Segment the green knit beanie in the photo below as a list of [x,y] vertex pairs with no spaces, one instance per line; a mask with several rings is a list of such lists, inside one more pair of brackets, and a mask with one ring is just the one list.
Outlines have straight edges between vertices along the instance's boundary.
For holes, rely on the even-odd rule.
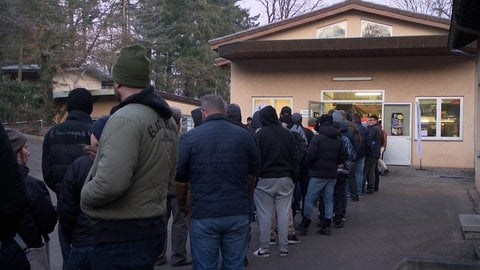
[[134,44],[122,48],[119,55],[116,59],[113,65],[112,70],[112,77],[114,81],[119,84],[131,87],[138,88],[146,88],[150,83],[149,74],[150,76],[149,61],[146,55],[146,48],[139,44]]

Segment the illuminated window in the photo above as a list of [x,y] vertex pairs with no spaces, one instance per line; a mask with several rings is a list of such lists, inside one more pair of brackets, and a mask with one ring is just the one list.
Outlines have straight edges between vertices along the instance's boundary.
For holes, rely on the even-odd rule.
[[419,104],[420,112],[421,130],[422,140],[428,139],[437,140],[461,140],[462,136],[462,130],[461,125],[463,117],[462,118],[463,98],[459,97],[419,97],[415,99]]

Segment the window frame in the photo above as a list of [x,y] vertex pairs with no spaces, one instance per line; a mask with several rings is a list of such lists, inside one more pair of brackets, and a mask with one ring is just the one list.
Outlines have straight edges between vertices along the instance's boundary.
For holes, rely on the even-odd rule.
[[364,32],[364,28],[370,24],[372,25],[376,25],[384,27],[388,30],[390,35],[388,36],[373,36],[376,37],[392,37],[393,35],[393,27],[394,26],[383,23],[373,21],[364,19],[361,19],[360,26],[360,37],[364,38],[365,37]]
[[[436,127],[435,136],[421,136],[421,141],[463,141],[463,137],[464,105],[464,101],[462,96],[420,96],[415,98],[415,102],[419,104],[418,108],[415,108],[415,121],[416,121],[415,125],[418,130],[419,122],[418,116],[420,116],[420,124],[421,122],[422,113],[417,111],[420,106],[420,100],[436,100],[436,110],[435,123]],[[460,99],[459,117],[458,124],[459,131],[457,137],[449,136],[442,136],[442,131],[441,127],[442,123],[442,101],[446,99]],[[418,140],[419,130],[415,134],[416,139]]]
[[[256,99],[257,100],[268,100],[270,101],[266,102],[262,108],[266,106],[270,105],[276,109],[278,115],[280,113],[281,107],[285,106],[289,106],[292,110],[293,111],[294,110],[293,105],[293,97],[291,96],[255,96],[251,97],[251,109],[252,109],[251,113],[252,117],[254,113],[260,109],[255,107],[257,107]],[[278,108],[274,105],[276,100],[283,100],[288,101],[288,105],[283,105]]]

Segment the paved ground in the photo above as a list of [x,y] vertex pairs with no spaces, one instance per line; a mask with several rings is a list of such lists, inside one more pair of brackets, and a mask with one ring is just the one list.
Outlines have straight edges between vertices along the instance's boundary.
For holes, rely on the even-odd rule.
[[[464,240],[461,232],[458,214],[478,214],[479,210],[480,197],[474,186],[473,170],[430,169],[418,170],[412,167],[398,166],[389,166],[390,175],[381,177],[380,191],[374,194],[365,196],[358,202],[348,202],[347,221],[343,229],[332,229],[332,236],[323,236],[315,234],[316,226],[312,223],[307,235],[300,238],[302,243],[295,245],[289,245],[289,257],[279,257],[278,246],[271,246],[272,257],[268,258],[256,258],[252,254],[258,247],[258,231],[256,222],[252,224],[252,237],[248,257],[250,264],[247,269],[393,269],[397,269],[403,260],[410,259],[473,263],[477,260],[474,246],[479,244],[480,240]],[[41,179],[41,137],[30,137],[30,145],[31,157],[29,165],[31,174]],[[53,232],[51,245],[53,270],[61,269],[61,259],[56,232]],[[168,264],[154,269],[190,269],[190,267],[172,267]],[[426,268],[401,268],[405,269],[428,269]],[[447,269],[461,269],[455,267]]]

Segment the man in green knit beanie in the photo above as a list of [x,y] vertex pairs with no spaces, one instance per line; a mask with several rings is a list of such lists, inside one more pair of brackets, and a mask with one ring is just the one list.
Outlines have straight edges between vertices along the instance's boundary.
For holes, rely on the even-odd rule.
[[102,133],[96,157],[81,192],[81,207],[84,212],[94,223],[94,248],[92,253],[93,269],[153,269],[156,258],[163,249],[166,242],[164,229],[165,225],[166,199],[169,180],[175,173],[177,158],[177,125],[171,117],[172,112],[169,106],[150,84],[150,71],[147,50],[138,43],[123,48],[113,64],[112,73],[115,94],[120,103],[112,109],[111,115]]

